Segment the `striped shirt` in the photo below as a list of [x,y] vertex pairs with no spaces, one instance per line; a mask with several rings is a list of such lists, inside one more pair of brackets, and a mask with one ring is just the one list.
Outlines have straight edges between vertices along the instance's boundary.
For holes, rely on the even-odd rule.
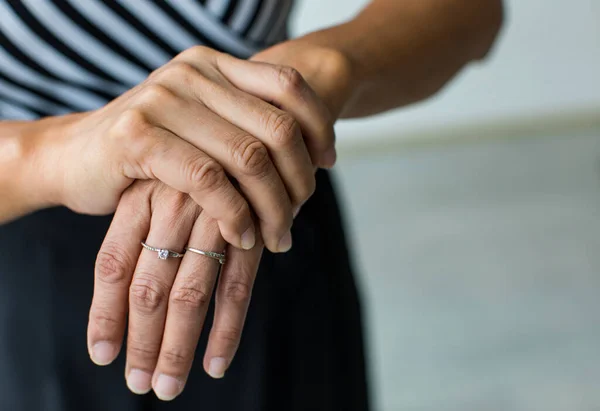
[[286,39],[287,23],[293,0],[0,0],[0,119],[30,119],[98,108],[145,79],[150,72],[164,64],[181,51],[195,45],[203,45],[245,58],[261,49]]

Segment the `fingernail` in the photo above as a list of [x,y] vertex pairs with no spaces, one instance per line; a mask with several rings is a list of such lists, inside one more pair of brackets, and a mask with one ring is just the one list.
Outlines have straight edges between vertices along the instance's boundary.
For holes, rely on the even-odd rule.
[[94,363],[98,365],[103,366],[107,365],[113,362],[117,354],[117,350],[114,344],[104,341],[102,341],[97,343],[92,347],[91,358]]
[[282,252],[286,252],[290,250],[292,246],[292,238],[291,233],[289,230],[281,239],[278,247],[278,251],[284,253]]
[[252,249],[255,245],[256,239],[254,228],[254,226],[252,226],[249,228],[242,234],[241,239],[241,244],[243,249],[248,250]]
[[129,388],[134,394],[142,395],[147,393],[152,389],[151,382],[152,375],[144,371],[137,369],[132,369],[129,373],[127,379],[127,384]]
[[213,378],[218,379],[223,378],[227,367],[227,362],[225,358],[220,357],[216,357],[211,359],[209,366],[208,374]]
[[155,384],[154,390],[157,396],[160,400],[167,401],[171,401],[181,393],[183,387],[181,382],[177,379],[173,377],[164,374],[160,374],[157,379]]
[[326,167],[330,168],[334,166],[337,159],[337,153],[335,147],[332,147],[325,152],[323,158],[325,167]]

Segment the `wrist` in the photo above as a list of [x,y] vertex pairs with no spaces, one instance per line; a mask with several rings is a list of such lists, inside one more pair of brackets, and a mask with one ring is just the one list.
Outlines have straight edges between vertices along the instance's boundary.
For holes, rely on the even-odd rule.
[[68,116],[63,117],[52,117],[26,123],[21,123],[15,127],[15,132],[13,140],[15,172],[9,182],[12,186],[12,190],[17,198],[21,199],[23,205],[30,211],[61,205],[62,179],[61,171],[63,164],[60,147],[61,142],[65,137],[65,128]]

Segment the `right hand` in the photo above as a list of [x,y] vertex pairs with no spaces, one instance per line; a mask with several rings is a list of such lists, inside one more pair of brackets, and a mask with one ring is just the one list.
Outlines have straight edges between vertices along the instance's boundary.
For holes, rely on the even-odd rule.
[[[314,166],[331,167],[335,161],[333,121],[326,107],[297,71],[291,68],[243,60],[203,47],[193,47],[154,72],[142,83],[102,108],[92,112],[73,115],[60,136],[53,135],[49,144],[57,146],[57,152],[45,145],[43,155],[54,163],[51,172],[56,174],[58,202],[78,212],[90,214],[106,214],[114,212],[124,190],[136,179],[156,179],[181,192],[186,193],[216,221],[225,241],[238,248],[251,249],[257,238],[251,213],[255,212],[266,247],[273,252],[287,251],[291,246],[290,230],[294,211],[311,196],[315,188]],[[238,181],[240,193],[232,183],[229,176]]]
[[[124,192],[96,260],[94,292],[89,318],[88,333],[88,347],[92,360],[99,365],[107,365],[116,359],[127,334],[125,373],[128,385],[134,393],[145,394],[153,387],[159,399],[170,400],[181,393],[191,369],[201,331],[204,326],[209,304],[214,296],[215,306],[214,317],[203,362],[205,370],[215,378],[221,378],[232,362],[239,344],[263,248],[259,237],[253,250],[239,250],[225,243],[215,223],[190,197],[168,187],[158,181],[137,181]],[[213,259],[187,251],[182,259],[177,258],[159,259],[156,253],[146,250],[140,245],[142,241],[181,252],[187,246],[221,253],[225,248],[227,261],[218,272],[219,264]]]

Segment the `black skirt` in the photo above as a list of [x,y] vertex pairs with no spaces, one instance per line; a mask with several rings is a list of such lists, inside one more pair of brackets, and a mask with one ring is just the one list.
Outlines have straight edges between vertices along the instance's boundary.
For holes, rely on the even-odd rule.
[[317,192],[303,208],[292,229],[294,246],[290,253],[274,255],[264,252],[239,351],[224,380],[213,380],[206,375],[201,364],[212,316],[210,311],[198,349],[197,358],[182,395],[170,403],[161,403],[152,393],[138,397],[127,390],[124,377],[124,354],[108,367],[96,367],[88,357],[86,342],[87,317],[92,295],[95,256],[110,223],[110,217],[93,217],[78,215],[61,208],[42,211],[0,227],[0,411],[107,411],[194,410],[211,411],[368,410],[368,401],[360,307],[337,204],[328,174],[322,171],[318,175]]

